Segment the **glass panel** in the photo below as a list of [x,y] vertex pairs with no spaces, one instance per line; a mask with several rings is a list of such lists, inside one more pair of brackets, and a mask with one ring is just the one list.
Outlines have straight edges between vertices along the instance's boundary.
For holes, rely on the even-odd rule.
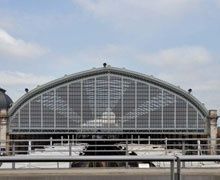
[[95,106],[95,80],[94,78],[92,79],[88,79],[83,81],[83,128],[95,128],[96,124],[95,125],[95,121],[96,123],[94,114]]
[[197,113],[195,109],[190,105],[188,105],[188,125],[189,129],[196,129],[197,127]]
[[67,126],[67,86],[62,86],[64,87],[58,87],[60,88],[56,89],[56,128],[66,128]]
[[97,77],[96,82],[96,119],[96,125],[97,129],[103,128],[107,128],[109,127],[108,118],[109,117],[108,114],[109,110],[108,109],[108,78],[107,76],[103,76],[101,77]]
[[176,100],[176,127],[179,128],[186,128],[186,110],[187,106],[185,101],[177,97]]
[[201,128],[205,128],[206,123],[205,122],[203,119],[203,118],[200,113],[198,116],[198,128],[203,129]]
[[122,102],[122,98],[121,100],[122,94],[122,79],[119,77],[115,76],[111,76],[110,79],[110,109],[109,113],[110,125],[111,128],[121,128],[121,124],[122,124],[121,119],[122,113],[121,114],[122,107],[121,109]]
[[31,104],[30,103],[31,109],[31,128],[37,128],[41,127],[41,97],[39,96],[35,98],[30,102]]
[[162,124],[160,123],[162,123],[161,118],[162,120],[162,90],[158,88],[154,87],[150,87],[150,127],[153,128],[162,128]]
[[10,119],[10,128],[13,129],[17,129],[19,126],[18,121],[19,115],[18,117],[18,112],[14,114]]
[[76,82],[69,85],[69,127],[72,128],[80,128],[81,126],[81,82]]
[[131,128],[131,129],[135,128],[135,81],[128,79],[124,79],[123,84],[124,88],[123,86],[124,93],[123,91],[123,127],[126,128]]
[[170,128],[174,128],[174,111],[175,103],[175,99],[174,95],[171,94],[165,91],[163,93],[163,128],[167,129]]
[[143,83],[139,83],[138,81],[137,86],[137,128],[148,128],[149,111],[149,97],[148,99],[149,93],[149,86]]
[[29,127],[29,104],[28,103],[22,107],[20,111],[20,128],[25,128]]
[[49,128],[54,128],[54,91],[51,91],[44,93],[42,98],[43,102],[43,127],[46,128],[51,127]]

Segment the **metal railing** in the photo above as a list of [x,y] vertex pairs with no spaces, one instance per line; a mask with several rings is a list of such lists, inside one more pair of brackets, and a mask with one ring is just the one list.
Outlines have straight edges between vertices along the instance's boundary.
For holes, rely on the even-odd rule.
[[[173,139],[166,138],[160,139],[149,138],[145,138],[117,139],[79,139],[69,138],[65,139],[62,137],[59,139],[21,139],[5,141],[0,141],[0,156],[14,156],[27,155],[40,156],[44,155],[51,156],[70,156],[75,158],[84,156],[87,157],[92,155],[95,156],[124,156],[135,155],[140,157],[153,156],[166,156],[164,155],[173,156],[196,155],[204,156],[220,154],[220,139],[200,138],[192,138],[184,139],[179,138]],[[127,161],[125,167],[131,166]],[[11,167],[15,168],[15,163],[13,163]],[[183,167],[185,167],[185,161],[183,161]],[[157,165],[153,165],[161,167],[161,164]],[[213,146],[213,142],[215,142],[215,146]],[[69,167],[73,166],[69,163]],[[57,163],[57,167],[60,165]]]
[[[6,156],[0,157],[0,162],[3,163],[7,163],[30,162],[71,162],[75,161],[88,162],[95,162],[99,161],[112,162],[138,162],[147,161],[151,162],[152,161],[169,162],[170,164],[170,179],[173,180],[175,179],[175,167],[174,162],[175,164],[176,157],[172,156],[149,156],[145,157],[131,156],[80,156],[76,157],[68,156],[54,156],[50,157],[46,156],[38,156],[36,157],[26,156],[22,155],[24,156],[17,156],[19,157],[13,156]],[[15,166],[11,167],[14,168],[14,167]]]
[[[69,162],[78,161],[85,162],[83,161],[90,162],[88,161],[95,162],[99,161],[116,162],[116,161],[123,162],[138,162],[147,161],[151,162],[152,161],[169,162],[170,164],[170,179],[173,180],[181,180],[181,164],[182,162],[195,161],[220,161],[220,156],[217,155],[213,156],[212,155],[208,156],[148,156],[144,157],[132,156],[80,156],[76,157],[68,156],[54,156],[50,157],[46,156],[40,156],[34,157],[30,156],[26,156],[22,155],[24,156],[17,156],[19,157],[13,156],[6,156],[0,157],[0,162],[3,163],[10,162],[8,163],[23,162]],[[176,172],[175,169],[175,163],[177,164],[176,167]]]
[[149,138],[113,139],[77,139],[71,138],[64,139],[62,136],[61,139],[21,139],[5,141],[0,141],[0,163],[12,163],[11,169],[16,169],[16,163],[42,162],[43,163],[56,162],[59,168],[59,163],[63,162],[68,164],[67,168],[70,168],[74,162],[124,162],[123,167],[127,168],[131,166],[131,162],[141,163],[164,162],[168,162],[166,168],[170,167],[170,174],[171,180],[180,180],[181,176],[181,169],[185,167],[185,163],[194,162],[219,162],[220,160],[220,138],[216,139],[206,138],[191,138],[185,139],[181,138],[171,139],[167,138],[159,139]]
[[208,162],[218,161],[219,163],[220,159],[220,156],[218,155],[212,155],[206,156],[202,155],[204,156],[176,156],[175,162],[177,163],[176,174],[176,178],[174,179],[179,180],[181,180],[181,168],[182,170],[181,164],[185,162],[199,162],[203,161],[201,162],[210,161]]
[[[55,152],[62,152],[74,155],[74,154],[78,154],[83,153],[86,151],[88,155],[91,151],[96,154],[103,152],[111,152],[113,147],[118,147],[113,151],[116,153],[127,155],[132,152],[134,152],[138,155],[144,155],[156,153],[160,153],[165,155],[170,154],[193,155],[211,155],[220,154],[220,138],[216,139],[207,138],[203,138],[179,139],[181,138],[174,139],[170,139],[166,138],[162,139],[143,138],[133,139],[68,139],[55,139],[49,138],[51,139],[24,139],[4,141],[0,141],[0,154],[3,155],[29,154],[39,151],[43,151],[47,148],[51,147],[51,151]],[[62,149],[57,147],[65,147]],[[82,145],[85,148],[81,149]]]

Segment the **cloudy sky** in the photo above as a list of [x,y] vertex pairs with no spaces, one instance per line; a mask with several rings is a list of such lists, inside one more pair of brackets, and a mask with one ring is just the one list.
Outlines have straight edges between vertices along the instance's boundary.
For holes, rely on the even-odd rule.
[[194,96],[204,103],[208,109],[220,109],[220,0],[64,0],[40,0],[36,1],[32,0],[0,0],[0,87],[4,88],[14,101],[24,94],[24,88],[32,89],[38,85],[63,76],[66,74],[70,74],[95,67],[101,67],[103,62],[106,62],[112,66],[119,67],[124,67],[128,69],[151,75],[174,84],[186,90],[192,87]]

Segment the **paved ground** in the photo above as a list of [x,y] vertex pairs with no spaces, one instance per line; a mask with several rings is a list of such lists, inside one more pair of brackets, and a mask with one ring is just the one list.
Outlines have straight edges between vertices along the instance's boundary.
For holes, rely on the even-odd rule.
[[65,176],[70,175],[76,175],[74,176],[83,175],[98,176],[103,175],[107,176],[116,175],[116,176],[131,175],[169,175],[170,171],[169,169],[122,169],[117,169],[93,168],[83,168],[85,169],[80,168],[78,169],[26,169],[6,170],[0,170],[0,176],[30,176],[28,175],[35,176],[41,176],[50,175],[52,176],[61,175]]
[[[170,170],[168,169],[114,169],[94,168],[84,169],[80,168],[78,169],[27,169],[5,170],[0,170],[0,180],[170,180]],[[219,169],[214,168],[210,169],[182,169],[182,180],[220,180],[220,173]]]
[[[82,175],[97,176],[113,176],[111,175],[118,176],[122,176],[137,175],[135,176],[142,175],[148,175],[152,176],[157,175],[163,176],[164,175],[170,175],[170,169],[152,169],[154,168],[148,169],[127,169],[123,168],[119,169],[115,169],[107,168],[109,169],[103,168],[83,168],[85,169],[79,168],[80,169],[75,168],[77,169],[26,169],[6,170],[0,170],[0,177],[5,176],[47,176],[45,175],[54,176],[58,176],[56,175],[63,176],[78,176]],[[196,168],[190,169],[182,169],[181,172],[182,175],[195,175],[216,176],[220,176],[220,169],[218,168],[199,168],[201,169]]]

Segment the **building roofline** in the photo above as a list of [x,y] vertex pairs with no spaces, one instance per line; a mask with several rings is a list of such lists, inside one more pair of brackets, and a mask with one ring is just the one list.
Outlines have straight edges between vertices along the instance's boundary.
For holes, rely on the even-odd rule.
[[147,75],[122,68],[118,68],[109,66],[105,67],[99,68],[92,68],[92,69],[76,73],[69,75],[65,75],[64,77],[53,80],[43,85],[38,86],[32,90],[25,94],[16,101],[10,109],[9,111],[9,115],[11,115],[25,102],[36,95],[41,93],[42,92],[52,88],[72,81],[75,80],[92,76],[96,75],[103,74],[111,73],[136,78],[141,80],[146,81],[157,86],[162,87],[183,97],[191,102],[194,106],[200,110],[205,117],[208,116],[208,111],[204,105],[196,98],[192,95],[186,91],[165,81],[156,78],[152,76]]
[[5,93],[6,91],[6,90],[0,87],[0,92]]

